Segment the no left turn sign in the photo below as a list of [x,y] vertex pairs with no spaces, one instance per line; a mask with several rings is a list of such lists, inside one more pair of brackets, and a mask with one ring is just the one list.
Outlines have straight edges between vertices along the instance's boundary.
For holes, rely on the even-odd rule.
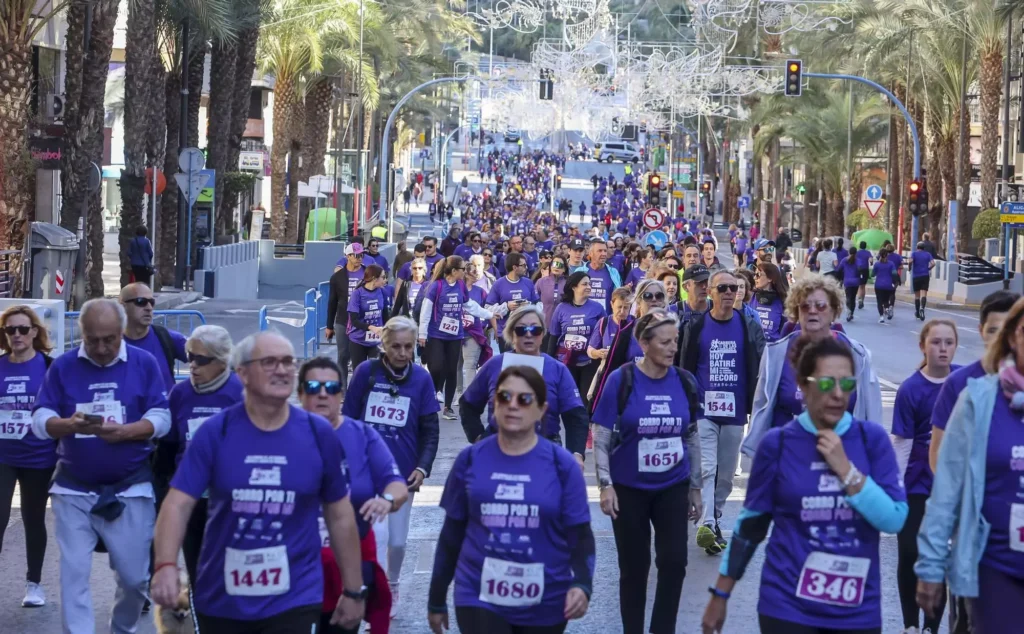
[[644,211],[642,220],[645,227],[650,230],[654,230],[659,228],[665,223],[666,215],[660,208],[649,208]]

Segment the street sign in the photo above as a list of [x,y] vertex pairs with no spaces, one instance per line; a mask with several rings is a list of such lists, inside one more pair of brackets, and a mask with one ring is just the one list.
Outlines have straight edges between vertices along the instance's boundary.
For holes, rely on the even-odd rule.
[[196,172],[205,168],[206,160],[205,156],[202,151],[197,148],[186,148],[180,153],[178,163],[179,168],[183,173]]
[[691,175],[687,172],[683,172],[679,177],[680,183],[684,184],[688,184],[692,182]]
[[1002,203],[1000,207],[1000,222],[1004,224],[1019,224],[1024,223],[1024,202],[1011,202],[1007,201]]
[[647,229],[654,230],[660,228],[664,223],[667,215],[661,209],[652,207],[647,209],[644,211],[642,220],[644,225]]
[[660,250],[668,243],[669,237],[664,231],[656,230],[648,232],[645,238],[645,243],[650,246],[653,246],[656,250]]
[[881,200],[883,196],[883,191],[881,187],[877,184],[873,184],[867,188],[866,193],[866,200]]
[[187,198],[189,207],[193,206],[198,198],[203,189],[211,177],[210,173],[195,171],[190,174],[175,174],[175,180],[180,190]]
[[879,211],[886,201],[883,200],[865,200],[865,205],[871,217],[874,218],[876,217]]
[[744,195],[739,197],[737,204],[739,209],[747,209],[750,207],[751,199],[750,195]]
[[55,289],[57,296],[63,293],[65,283],[65,279],[61,270],[57,269],[55,272]]

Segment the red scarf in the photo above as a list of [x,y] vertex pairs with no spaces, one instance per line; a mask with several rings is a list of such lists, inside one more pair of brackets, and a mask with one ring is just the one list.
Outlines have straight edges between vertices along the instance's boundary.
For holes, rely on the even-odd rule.
[[[370,593],[367,599],[364,619],[374,634],[388,634],[390,623],[390,613],[392,602],[392,597],[386,573],[377,562],[375,536],[371,528],[361,542],[361,562],[372,564],[373,579],[364,579],[364,583],[370,587]],[[324,613],[333,612],[342,593],[341,575],[330,547],[322,547],[321,554],[324,577],[324,598],[322,609]]]

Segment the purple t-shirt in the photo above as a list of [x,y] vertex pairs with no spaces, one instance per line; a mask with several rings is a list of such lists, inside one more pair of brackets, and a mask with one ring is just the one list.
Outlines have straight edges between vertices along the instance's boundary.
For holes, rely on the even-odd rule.
[[933,473],[929,464],[929,449],[932,433],[931,416],[944,382],[935,382],[930,380],[919,370],[906,379],[897,390],[894,407],[891,434],[901,438],[912,439],[913,443],[904,479],[905,487],[908,494],[930,494],[933,480]]
[[569,366],[585,366],[594,361],[587,355],[587,348],[591,334],[600,319],[606,315],[599,302],[588,300],[581,306],[563,302],[559,303],[553,312],[549,325],[549,334],[558,340],[558,359]]
[[[881,593],[878,531],[850,506],[837,475],[831,471],[815,447],[818,440],[795,420],[782,427],[770,430],[761,442],[755,455],[744,506],[745,511],[771,515],[774,523],[766,548],[757,613],[815,628],[833,628],[839,621],[848,629],[864,630],[881,627]],[[841,438],[844,450],[850,461],[870,477],[895,501],[905,501],[894,453],[887,434],[880,424],[853,420]],[[830,571],[841,571],[847,576],[838,576]]]
[[787,358],[783,366],[776,395],[772,427],[782,427],[805,410],[805,405],[802,392],[797,383],[795,373],[789,360],[789,352],[798,338],[794,337],[789,342],[787,348]]
[[419,464],[420,418],[438,412],[440,408],[435,396],[429,374],[424,367],[413,363],[409,375],[403,382],[391,383],[386,372],[379,363],[363,363],[353,372],[342,408],[342,415],[364,421],[376,430],[390,450],[403,476],[408,478]]
[[735,241],[735,252],[738,254],[742,254],[746,252],[748,243],[748,238],[744,237],[737,237]]
[[57,462],[57,441],[38,438],[31,430],[31,412],[46,371],[45,355],[37,352],[33,358],[23,363],[13,363],[7,354],[0,356],[0,374],[3,378],[0,399],[0,464],[18,468],[43,469],[52,468]]
[[[532,304],[539,301],[533,282],[525,277],[521,277],[515,282],[511,281],[507,276],[503,276],[494,282],[486,298],[486,305],[502,304],[511,301],[519,301]],[[497,326],[500,333],[504,328],[504,324],[507,320],[507,315],[498,318]]]
[[1024,551],[1014,549],[1013,544],[1020,545],[1022,538],[1019,518],[1015,521],[1014,510],[1019,511],[1024,502],[1024,426],[1019,413],[1011,411],[1008,400],[1000,389],[997,393],[987,442],[984,498],[981,511],[982,515],[991,525],[991,531],[980,562],[1018,580],[1024,578]]
[[390,265],[384,255],[379,253],[375,255],[365,251],[363,259],[363,265],[376,264],[382,267],[386,276],[390,276]]
[[[347,270],[347,274],[349,297],[355,289],[363,279],[365,272],[365,267],[361,265],[356,271]],[[339,263],[339,266],[344,266],[345,264],[344,260]]]
[[610,312],[610,300],[614,287],[610,273],[606,267],[595,270],[587,265],[586,271],[590,279],[591,289],[591,300],[598,302],[602,307],[606,315]]
[[764,302],[755,294],[753,306],[759,318],[764,334],[766,342],[770,343],[775,341],[781,337],[781,331],[786,319],[784,312],[784,305],[781,298],[777,296],[770,298],[766,297]]
[[[106,421],[125,424],[139,421],[148,410],[156,408],[168,409],[167,392],[161,379],[160,363],[147,351],[128,345],[126,349],[127,361],[119,361],[107,367],[100,368],[85,358],[78,358],[80,348],[73,348],[54,360],[44,379],[33,409],[45,408],[55,411],[59,417],[69,418],[77,411],[103,416]],[[79,436],[72,434],[58,440],[59,466],[77,480],[96,485],[114,484],[137,472],[149,459],[153,444],[150,440],[115,443],[109,443],[95,436]]]
[[986,372],[980,360],[956,370],[949,375],[939,391],[938,396],[933,405],[931,416],[931,425],[944,431],[960,394],[966,386],[969,379],[985,376]]
[[835,270],[842,272],[842,279],[844,287],[852,287],[860,285],[860,274],[855,263],[851,263],[847,257],[837,262]]
[[243,404],[234,405],[211,417],[197,430],[170,485],[196,499],[209,490],[208,516],[196,583],[195,605],[200,614],[226,619],[261,620],[301,606],[320,605],[323,600],[321,544],[317,521],[323,504],[335,503],[349,494],[345,454],[337,434],[325,419],[290,405],[288,422],[274,431],[264,432],[251,423]]
[[[468,299],[468,292],[463,282],[459,281],[454,284],[449,284],[444,278],[431,283],[427,289],[425,298],[434,303],[429,315],[428,330],[428,338],[451,340],[460,340],[464,338],[462,321],[463,305]],[[425,316],[421,312],[421,319]]]
[[[175,379],[168,363],[165,359],[164,351],[152,326],[146,336],[139,340],[133,340],[125,335],[123,339],[126,344],[149,352],[158,362],[165,385],[168,392],[175,384]],[[187,340],[185,336],[178,332],[168,329],[169,334],[174,345],[175,359],[168,360],[172,363],[176,360],[187,361],[185,346]]]
[[869,261],[871,260],[872,256],[871,252],[866,249],[859,249],[855,256],[856,265],[858,270],[865,271],[869,269]]
[[730,321],[722,322],[707,314],[700,336],[700,348],[702,352],[699,356],[697,367],[697,380],[704,417],[716,423],[727,425],[745,425],[747,412],[746,397],[746,382],[753,377],[747,377],[744,346],[744,333],[741,313],[734,311]]
[[[599,323],[593,328],[588,346],[598,350],[610,348],[619,329],[619,325],[609,316],[603,318],[604,323]],[[631,316],[627,316],[624,325],[628,325],[632,320]]]
[[[365,502],[384,492],[385,488],[392,482],[406,482],[391,452],[374,427],[350,417],[345,417],[335,432],[340,441],[347,465],[348,483],[351,503],[356,512],[356,521],[361,539],[369,532],[370,525],[363,518],[359,510]],[[321,534],[321,546],[329,546],[329,541],[324,542],[325,535]]]
[[911,263],[911,277],[926,277],[930,275],[929,264],[935,259],[929,252],[922,250],[916,250],[910,255]]
[[874,288],[882,290],[894,290],[893,275],[896,269],[892,262],[888,261],[878,261],[873,266],[873,273],[875,277]]
[[620,443],[613,451],[610,458],[610,469],[612,481],[626,486],[643,489],[662,489],[686,480],[690,474],[690,462],[683,436],[690,422],[689,404],[682,389],[677,369],[673,368],[661,379],[652,379],[633,366],[633,388],[629,394],[622,415],[618,416],[620,386],[626,365],[610,373],[591,417],[594,423],[613,430],[617,417],[619,421]]
[[176,466],[179,464],[195,433],[206,420],[223,410],[242,401],[244,388],[239,378],[233,372],[224,384],[217,390],[211,393],[201,394],[196,392],[190,380],[183,381],[175,385],[168,397],[172,422],[172,426],[167,439],[178,444],[175,462]]
[[[387,300],[383,290],[379,288],[371,291],[364,286],[358,288],[350,295],[347,310],[358,314],[368,326],[384,326],[383,312],[387,304]],[[377,347],[380,343],[380,336],[357,327],[350,320],[346,329],[350,342],[365,347]]]
[[454,600],[456,606],[482,608],[493,611],[513,625],[528,626],[551,626],[564,622],[565,597],[573,580],[568,536],[574,527],[591,522],[583,476],[573,457],[564,449],[542,438],[526,455],[510,456],[502,452],[495,437],[490,436],[462,450],[451,469],[440,504],[450,519],[467,522],[466,534],[459,555],[455,577]]
[[[462,396],[467,402],[481,409],[488,404],[496,390],[498,377],[506,365],[527,365],[540,370],[547,387],[547,409],[543,418],[538,427],[538,433],[546,437],[557,435],[560,431],[560,418],[562,413],[583,405],[579,392],[568,368],[548,355],[530,356],[506,352],[493,357],[480,368],[475,378]],[[493,408],[490,408],[488,426],[491,431],[497,431],[493,415]]]
[[635,268],[631,269],[627,276],[624,284],[635,289],[638,282],[645,278],[647,272],[636,266]]

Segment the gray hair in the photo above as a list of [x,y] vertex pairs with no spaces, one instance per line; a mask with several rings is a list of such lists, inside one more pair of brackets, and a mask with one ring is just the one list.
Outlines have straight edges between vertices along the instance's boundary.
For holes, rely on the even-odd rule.
[[84,323],[89,313],[94,309],[103,306],[110,308],[116,312],[122,332],[127,326],[127,316],[124,307],[117,300],[110,298],[95,298],[89,300],[84,303],[79,313],[78,324],[80,331],[84,331]]
[[637,341],[649,340],[653,335],[654,330],[664,325],[672,325],[674,329],[678,330],[679,326],[679,321],[678,316],[665,309],[660,308],[656,308],[637,320],[634,329],[634,335]]
[[266,336],[274,336],[286,341],[294,357],[294,348],[290,341],[282,334],[278,330],[272,330],[261,331],[251,334],[242,339],[233,349],[231,353],[229,366],[236,370],[245,364],[252,360],[254,348],[260,339]]
[[510,345],[513,339],[514,331],[515,326],[527,315],[532,314],[537,316],[543,328],[545,324],[545,319],[543,311],[534,304],[528,304],[518,308],[511,313],[508,317],[502,332],[502,336],[505,342]]
[[194,341],[203,345],[212,357],[226,364],[229,362],[232,350],[232,340],[228,331],[224,327],[213,325],[201,325],[193,330],[187,341],[186,345]]
[[710,276],[709,281],[709,289],[715,285],[715,280],[722,275],[729,275],[736,278],[736,275],[731,271],[727,269],[721,269],[716,271]]
[[409,317],[400,315],[391,318],[384,324],[381,336],[382,343],[386,347],[393,336],[402,332],[412,332],[415,340],[418,334],[418,327],[415,321]]

